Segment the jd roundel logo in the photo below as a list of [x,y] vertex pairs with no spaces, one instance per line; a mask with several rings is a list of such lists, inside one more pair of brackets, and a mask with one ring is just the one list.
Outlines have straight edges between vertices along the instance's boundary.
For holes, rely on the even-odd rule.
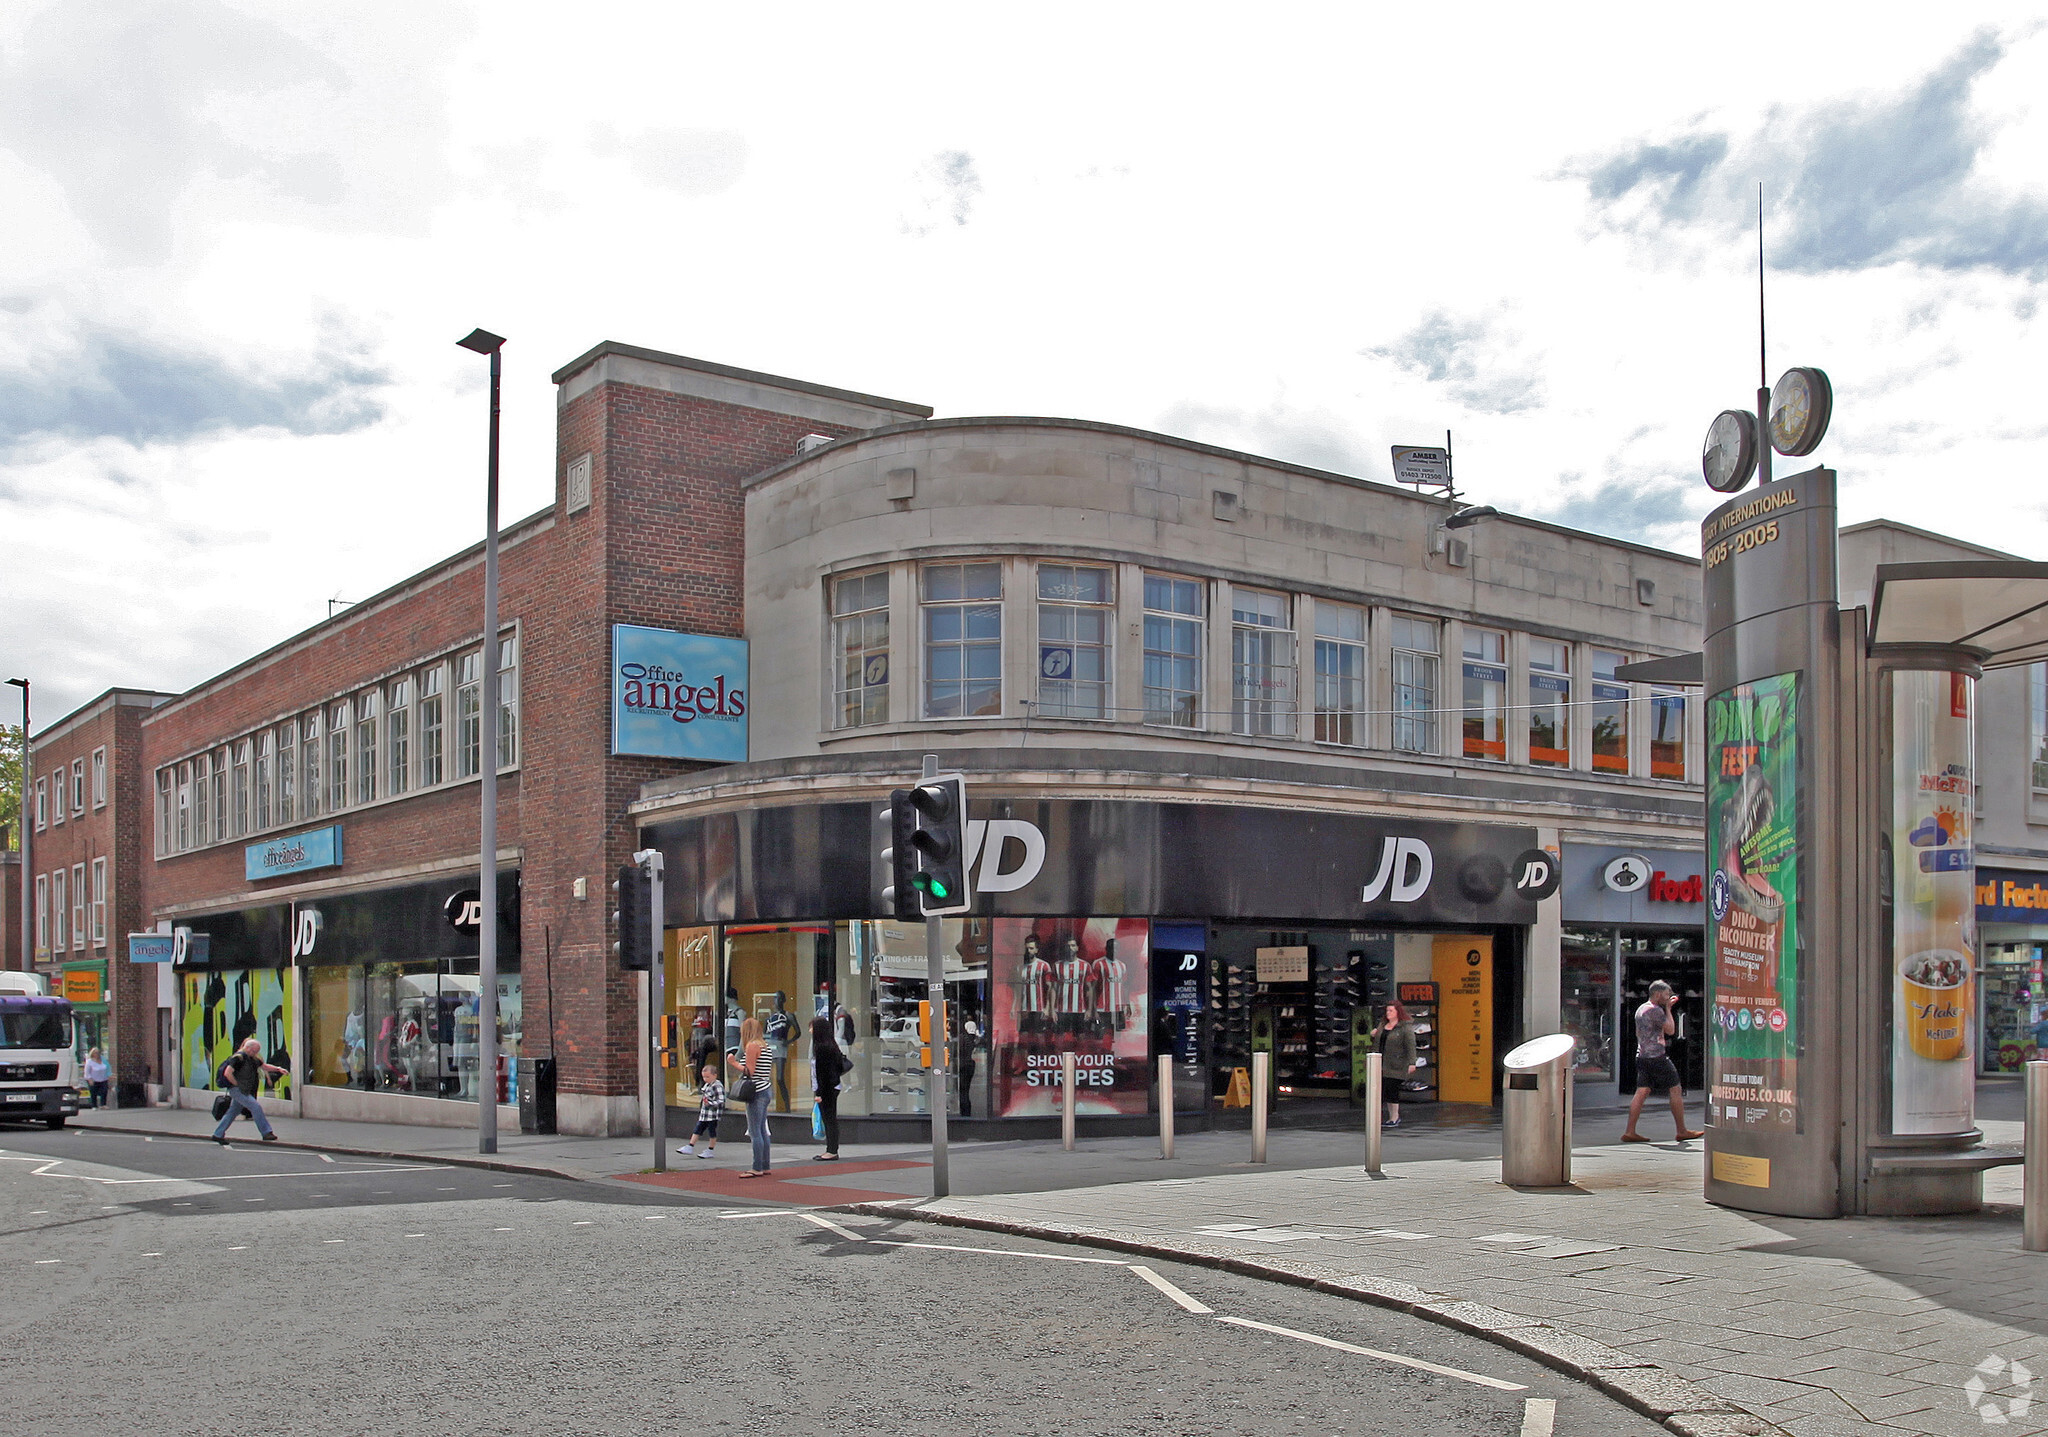
[[1518,896],[1530,901],[1543,901],[1558,891],[1562,877],[1560,860],[1548,851],[1538,848],[1524,851],[1515,858],[1513,867],[1514,887]]
[[1977,1364],[1972,1375],[1963,1385],[1970,1407],[1986,1426],[2001,1426],[2026,1417],[2031,1408],[2033,1375],[2023,1363],[1993,1354]]
[[1717,922],[1724,918],[1731,901],[1730,885],[1725,870],[1716,869],[1712,875],[1708,891],[1709,906],[1713,917]]

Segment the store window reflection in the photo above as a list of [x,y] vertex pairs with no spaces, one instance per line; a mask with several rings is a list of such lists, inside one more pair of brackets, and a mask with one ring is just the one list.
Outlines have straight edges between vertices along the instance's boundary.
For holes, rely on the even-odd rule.
[[1614,941],[1612,929],[1565,929],[1561,936],[1561,1013],[1563,1029],[1577,1039],[1574,1077],[1583,1081],[1611,1081],[1614,1076],[1614,1015],[1613,996]]
[[[313,1047],[312,1080],[316,1085],[472,1101],[480,1097],[480,982],[475,959],[316,967],[308,969],[309,1033]],[[495,1078],[496,1099],[504,1103],[518,1100],[513,1075],[523,1040],[523,995],[520,974],[501,972],[498,978],[499,1053]]]

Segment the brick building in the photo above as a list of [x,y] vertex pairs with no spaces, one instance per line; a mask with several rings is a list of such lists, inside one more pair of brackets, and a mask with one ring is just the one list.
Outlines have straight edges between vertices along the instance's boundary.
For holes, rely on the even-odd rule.
[[[485,644],[480,543],[157,706],[143,723],[152,854],[144,895],[150,920],[191,934],[178,973],[173,1059],[180,1087],[203,1087],[236,1041],[256,1035],[274,1061],[295,1055],[299,1087],[278,1097],[305,1114],[468,1125],[493,1076],[476,1072],[476,936],[453,921],[477,883],[477,789],[493,746],[499,803],[501,1052],[557,1060],[560,1126],[584,1134],[633,1130],[641,1121],[638,987],[609,960],[608,880],[637,843],[626,812],[645,784],[701,766],[686,760],[614,756],[611,743],[609,659],[614,624],[737,638],[742,632],[743,481],[812,443],[929,415],[924,408],[607,342],[559,370],[556,501],[502,530],[500,632]],[[505,688],[493,745],[480,706],[481,664],[497,661]],[[500,1101],[516,1100],[517,1070],[494,1075]]]
[[114,1098],[123,1105],[143,1102],[146,1084],[163,1081],[157,1038],[159,998],[157,969],[123,962],[126,934],[143,927],[145,828],[139,821],[144,770],[143,720],[171,694],[115,687],[31,736],[30,855],[34,893],[34,969],[46,976],[50,991],[75,1002],[77,1052],[101,1046],[113,1070]]

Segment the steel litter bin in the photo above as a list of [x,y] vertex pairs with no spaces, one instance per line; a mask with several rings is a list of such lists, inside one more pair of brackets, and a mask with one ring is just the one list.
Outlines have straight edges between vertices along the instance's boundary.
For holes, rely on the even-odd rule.
[[1568,1185],[1571,1180],[1572,1117],[1572,1067],[1576,1041],[1570,1034],[1553,1034],[1527,1041],[1504,1057],[1502,1183],[1514,1187],[1547,1187]]
[[519,1058],[518,1063],[520,1133],[532,1135],[554,1135],[557,1131],[556,1094],[556,1061],[552,1058]]

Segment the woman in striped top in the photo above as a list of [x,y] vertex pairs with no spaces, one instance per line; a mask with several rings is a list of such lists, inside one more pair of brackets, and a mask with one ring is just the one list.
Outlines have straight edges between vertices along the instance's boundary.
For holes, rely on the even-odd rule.
[[764,1041],[762,1023],[749,1015],[741,1024],[741,1053],[727,1055],[727,1062],[743,1077],[752,1077],[754,1093],[746,1102],[748,1134],[752,1145],[753,1169],[740,1177],[751,1178],[766,1175],[770,1169],[770,1144],[767,1115],[775,1069],[772,1048]]

